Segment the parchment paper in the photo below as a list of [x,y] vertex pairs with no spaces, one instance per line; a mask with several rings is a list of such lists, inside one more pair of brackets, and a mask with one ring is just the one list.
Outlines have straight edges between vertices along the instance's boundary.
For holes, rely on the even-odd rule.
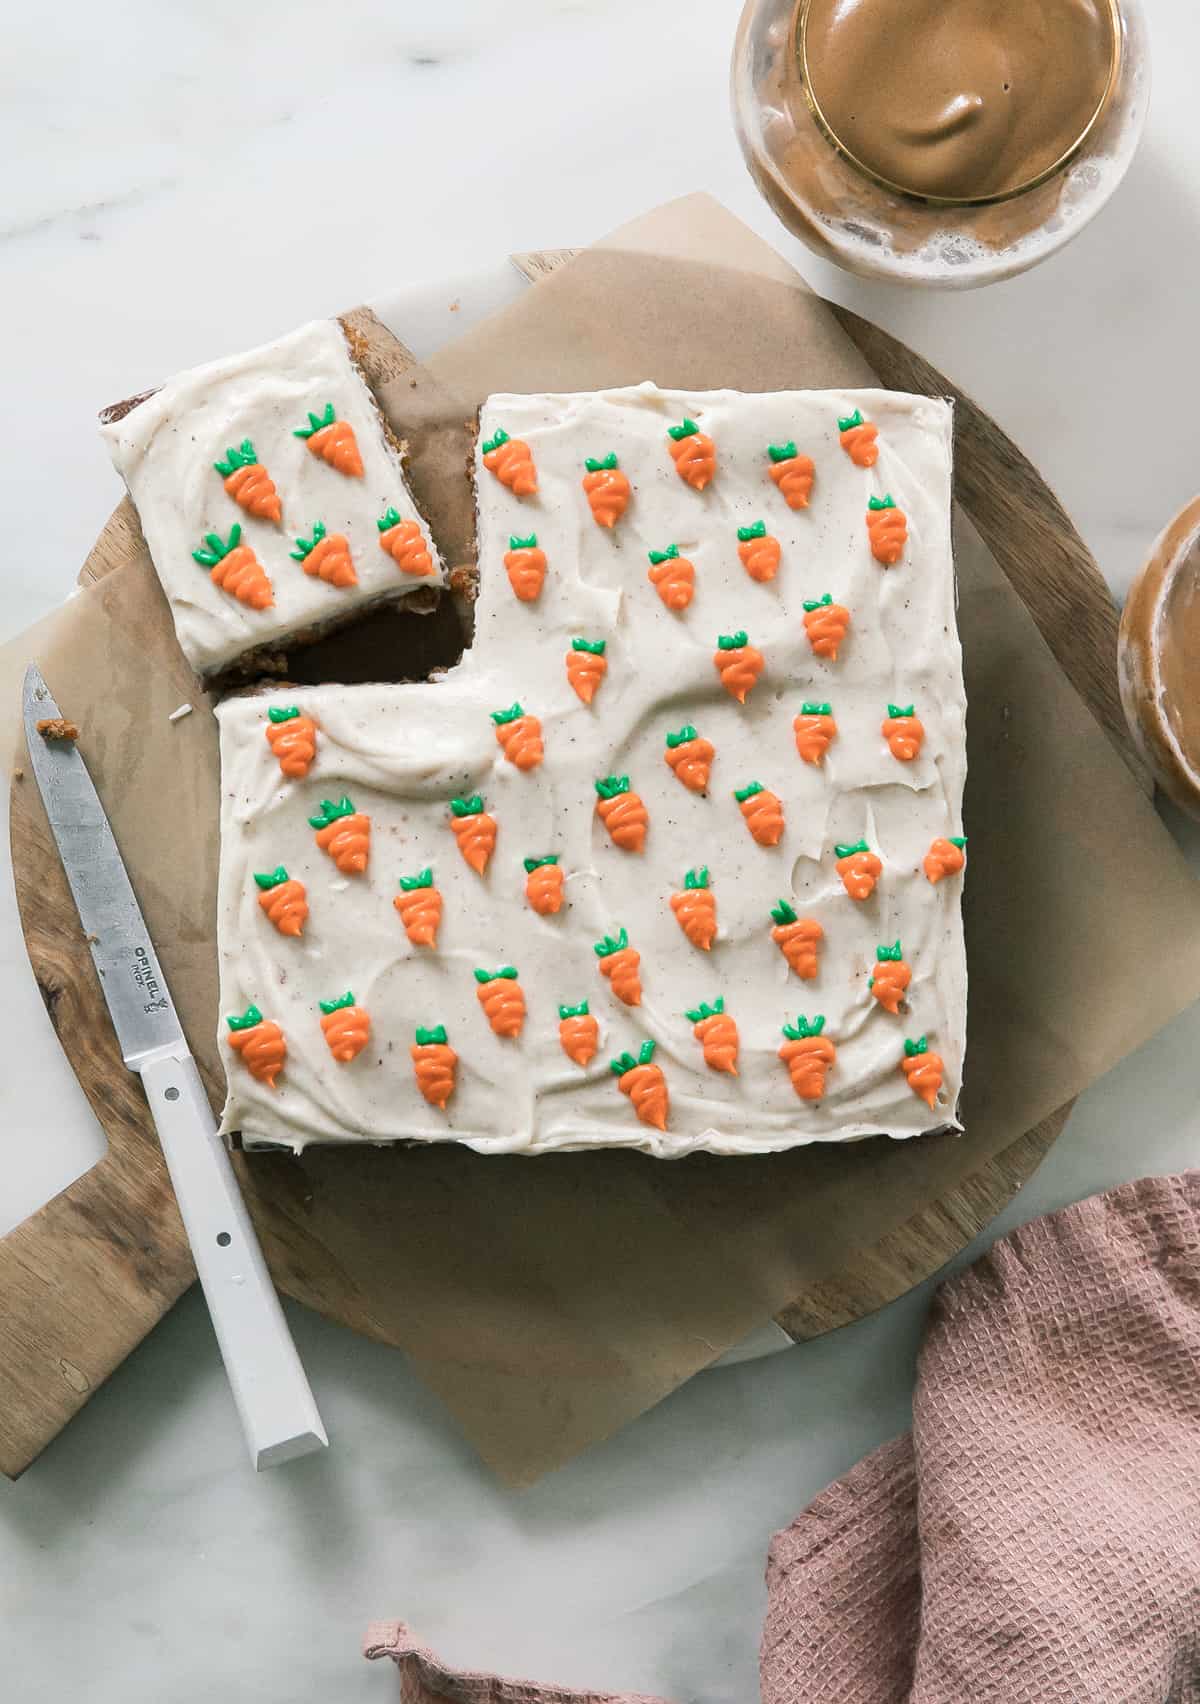
[[[969,712],[967,939],[971,984],[964,1136],[817,1148],[758,1159],[695,1158],[672,1164],[620,1152],[495,1160],[452,1149],[309,1152],[298,1162],[257,1155],[243,1161],[252,1208],[276,1190],[306,1193],[306,1235],[272,1247],[286,1273],[312,1261],[312,1239],[337,1242],[338,1281],[383,1319],[488,1463],[510,1483],[527,1483],[642,1412],[862,1247],[869,1246],[1071,1098],[1200,994],[1200,888],[1121,759],[1053,659],[1027,610],[966,521],[956,539]],[[490,390],[568,390],[655,380],[663,386],[760,389],[875,383],[859,354],[781,258],[707,198],[693,197],[653,213],[582,256],[429,364],[374,374],[385,411],[410,446],[412,482],[451,563],[472,557],[472,502],[465,475],[471,416]],[[214,1087],[220,1082],[213,933],[218,781],[213,720],[175,645],[145,552],[65,608],[35,652],[65,712],[76,719],[191,1041]],[[423,666],[454,660],[454,633],[444,621],[419,638]],[[171,726],[166,713],[187,697],[198,712]]]

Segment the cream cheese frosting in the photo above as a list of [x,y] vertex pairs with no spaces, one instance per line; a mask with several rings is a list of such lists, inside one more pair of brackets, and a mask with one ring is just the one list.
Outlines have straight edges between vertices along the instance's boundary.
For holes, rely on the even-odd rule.
[[[298,688],[226,700],[220,707],[222,790],[218,928],[222,1014],[239,1015],[252,1003],[282,1030],[289,1053],[272,1091],[222,1042],[230,1087],[222,1126],[254,1143],[453,1140],[496,1154],[625,1145],[662,1156],[765,1153],[809,1143],[957,1128],[967,992],[959,875],[931,884],[922,866],[933,839],[961,835],[966,720],[950,538],[951,408],[943,402],[889,392],[678,392],[647,385],[592,394],[492,396],[482,410],[477,466],[480,580],[474,645],[454,670],[425,684]],[[778,1055],[783,1024],[820,1014],[837,1051],[822,1100],[800,1100]],[[309,818],[344,795],[372,821],[366,872],[343,876],[317,844]],[[639,1122],[608,1062],[652,1039],[671,1099],[665,1132]],[[458,1057],[456,1091],[440,1112],[417,1092],[410,1051],[416,1029],[442,1025]],[[597,813],[596,779],[627,774],[649,817],[641,854],[616,848]],[[411,945],[393,904],[399,879],[429,867],[444,904],[436,948]],[[303,779],[285,779],[266,735],[269,709],[297,707],[317,724],[316,759]],[[474,970],[516,967],[528,1010],[518,1039],[494,1035],[477,998]],[[817,978],[799,981],[773,940],[771,909],[782,899],[824,928]],[[709,1070],[685,1012],[720,997],[739,1028],[738,1075]],[[282,937],[264,915],[253,874],[283,867],[306,887],[309,913],[301,938]],[[629,507],[611,532],[596,525],[581,484],[587,459],[615,454],[631,485]],[[370,1041],[350,1064],[334,1063],[322,1032],[318,1004],[352,993],[371,1019]],[[691,870],[707,866],[719,929],[708,953],[687,940],[669,903]],[[448,802],[480,793],[498,829],[495,850],[482,878],[461,858]],[[716,477],[701,493],[683,482],[669,453],[668,429],[689,417],[715,442]],[[724,689],[713,660],[719,637],[745,630],[766,668],[743,706]],[[524,772],[505,758],[490,714],[517,702],[541,723],[545,760]],[[716,748],[706,793],[687,791],[664,760],[665,736],[689,723]],[[483,466],[483,445],[501,430],[530,446],[538,492],[520,498]],[[601,973],[594,944],[623,930],[640,955],[641,1005],[624,1006]],[[867,542],[867,499],[890,494],[907,517],[908,537],[898,565],[883,569]],[[792,440],[816,466],[810,506],[792,511],[771,478],[767,446]],[[648,579],[648,553],[672,546],[695,565],[694,599],[673,614]],[[878,947],[899,941],[913,976],[900,1014],[888,1014],[868,991]],[[821,767],[800,760],[792,724],[804,701],[830,702],[839,731]],[[852,617],[836,662],[813,654],[802,606],[829,593]],[[535,603],[515,597],[503,562],[511,539],[534,535],[548,559],[544,587]],[[777,846],[753,840],[733,793],[755,780],[779,797],[786,824]],[[856,903],[838,878],[835,844],[867,841],[884,866],[873,896]],[[600,1050],[583,1069],[559,1045],[559,1007],[586,1001],[599,1022]],[[524,860],[554,854],[565,879],[563,909],[541,917],[526,902]],[[926,1036],[945,1073],[933,1111],[912,1091],[902,1067],[904,1042]],[[607,671],[590,706],[568,684],[565,659],[578,637],[605,642]],[[737,531],[762,519],[783,552],[776,577],[758,584],[739,560]],[[890,705],[915,707],[926,737],[915,761],[899,762],[880,731]],[[840,445],[838,420],[858,411],[878,428],[876,465],[858,467]]]
[[[176,377],[101,430],[136,506],[156,570],[170,604],[180,645],[198,673],[217,673],[251,650],[283,643],[299,633],[341,622],[370,603],[400,598],[445,579],[438,555],[405,482],[399,455],[387,438],[372,395],[352,360],[339,324],[321,319],[261,348],[202,366]],[[271,608],[253,609],[219,586],[192,554],[212,532],[227,542],[235,525],[260,562],[274,593]],[[215,465],[247,440],[276,489],[282,508],[280,523],[249,514],[229,493]],[[317,523],[349,544],[358,585],[342,587],[308,573],[292,555],[301,539],[312,541]],[[351,426],[362,464],[361,476],[350,476],[310,450],[298,431],[313,433],[309,415],[321,420],[332,403],[335,417]],[[378,522],[389,509],[417,524],[435,572],[411,577],[381,548]]]

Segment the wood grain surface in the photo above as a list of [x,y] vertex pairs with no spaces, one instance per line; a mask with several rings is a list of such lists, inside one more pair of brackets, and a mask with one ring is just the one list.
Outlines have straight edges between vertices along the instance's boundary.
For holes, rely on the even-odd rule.
[[[47,1008],[108,1140],[107,1157],[0,1243],[0,1468],[11,1477],[21,1472],[172,1305],[195,1275],[140,1084],[124,1070],[36,789],[29,780],[13,781],[11,850],[18,902],[29,954]],[[1144,786],[1148,784],[1125,731],[1114,675],[1118,620],[1106,587],[1079,534],[1031,464],[989,418],[937,371],[878,328],[837,307],[833,311],[888,387],[956,398],[956,465],[958,498],[1032,611],[1064,670]],[[307,1152],[302,1164],[287,1156],[234,1156],[272,1271],[285,1293],[386,1344],[397,1343],[401,1320],[419,1306],[419,1297],[390,1294],[386,1266],[363,1258],[359,1242],[381,1212],[374,1174],[385,1158],[377,1151]],[[1070,1111],[1065,1106],[872,1247],[847,1250],[846,1267],[800,1294],[776,1317],[796,1340],[813,1337],[876,1310],[934,1272],[963,1247],[1011,1198],[1051,1146]],[[145,548],[133,506],[125,499],[114,512],[80,574],[82,583],[96,584]],[[410,358],[370,313],[348,315],[368,378]],[[544,274],[571,256],[557,250],[531,271]],[[478,1157],[462,1152],[461,1170],[473,1174]]]

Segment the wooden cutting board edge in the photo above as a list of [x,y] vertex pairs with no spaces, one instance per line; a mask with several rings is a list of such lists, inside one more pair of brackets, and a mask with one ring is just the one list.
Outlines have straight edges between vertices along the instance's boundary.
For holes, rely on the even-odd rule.
[[[105,1047],[83,1052],[66,1040],[86,1032],[85,1012],[97,999],[92,969],[35,787],[13,779],[11,837],[17,899],[29,955],[49,1015],[108,1139],[108,1153],[98,1164],[0,1242],[0,1288],[7,1317],[20,1319],[20,1351],[0,1359],[0,1468],[10,1479],[21,1473],[194,1280],[192,1261],[147,1108],[135,1080],[114,1064]],[[1063,668],[1146,791],[1151,785],[1129,741],[1115,683],[1117,613],[1098,569],[1068,517],[1034,468],[988,417],[931,366],[879,328],[835,305],[833,312],[888,387],[955,398],[957,490],[960,502],[1028,604]],[[939,1270],[1000,1211],[1035,1170],[1067,1120],[1069,1103],[870,1248],[848,1248],[845,1269],[806,1290],[776,1316],[776,1323],[796,1342],[814,1337],[875,1312]],[[346,1317],[345,1290],[333,1301],[305,1271],[304,1249],[267,1234],[267,1253],[283,1291],[371,1337],[390,1342],[362,1296],[354,1318]],[[91,585],[120,565],[141,532],[127,497],[109,519],[78,578]],[[516,260],[528,276],[544,275],[571,257],[571,250]],[[394,340],[367,311],[349,317],[361,337],[386,337],[394,364]],[[86,1296],[91,1304],[82,1316],[62,1302],[66,1296]]]

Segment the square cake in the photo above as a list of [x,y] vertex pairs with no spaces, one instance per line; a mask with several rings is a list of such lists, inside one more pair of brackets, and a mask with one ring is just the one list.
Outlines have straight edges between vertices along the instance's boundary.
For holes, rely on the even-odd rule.
[[132,405],[108,410],[101,430],[134,501],[155,568],[169,602],[181,648],[198,673],[216,675],[247,655],[339,624],[375,602],[400,599],[445,579],[436,550],[405,483],[400,457],[337,322],[326,320],[311,323],[269,345],[188,371]]
[[230,699],[219,706],[222,782],[219,936],[223,1047],[230,1085],[223,1126],[251,1144],[458,1141],[485,1152],[535,1153],[609,1145],[661,1155],[767,1153],[807,1143],[955,1128],[965,1040],[966,974],[961,915],[965,709],[950,536],[951,408],[941,401],[887,392],[666,392],[649,385],[584,395],[493,395],[482,410],[476,461],[481,586],[473,646],[451,672],[426,684],[299,687]]

